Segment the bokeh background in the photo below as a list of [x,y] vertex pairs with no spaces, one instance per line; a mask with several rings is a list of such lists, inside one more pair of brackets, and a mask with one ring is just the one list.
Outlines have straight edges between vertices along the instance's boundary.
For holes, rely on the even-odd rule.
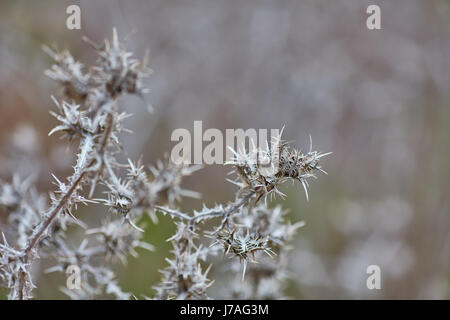
[[[38,173],[36,184],[41,192],[52,190],[50,172],[62,177],[71,171],[74,148],[47,133],[57,122],[47,112],[53,108],[49,95],[57,93],[57,85],[42,74],[52,63],[40,48],[42,44],[57,44],[59,48],[68,48],[81,61],[93,62],[96,56],[80,38],[83,34],[98,42],[111,35],[114,26],[122,38],[129,34],[128,46],[139,58],[150,49],[150,65],[154,72],[147,82],[151,91],[147,97],[155,109],[152,115],[147,112],[142,101],[128,96],[120,102],[135,115],[127,121],[134,134],[121,137],[129,156],[135,158],[142,154],[145,163],[153,163],[171,150],[170,133],[177,128],[193,129],[193,120],[203,120],[203,128],[285,128],[284,137],[305,148],[310,134],[316,150],[335,152],[322,163],[329,173],[312,182],[308,203],[300,186],[285,188],[289,198],[283,202],[293,221],[304,220],[307,225],[299,230],[290,259],[291,280],[287,284],[287,294],[294,299],[449,299],[450,290],[450,2],[445,0],[339,1],[323,0],[199,1],[134,0],[122,1],[15,1],[1,1],[0,8],[0,177],[7,181],[15,171],[23,175]],[[130,258],[127,266],[117,266],[121,285],[137,295],[151,296],[170,246],[165,240],[175,231],[169,219],[161,218],[157,226],[148,221],[145,236],[158,249],[154,252],[142,252],[139,259]],[[228,169],[215,165],[206,168],[184,182],[185,187],[201,192],[205,203],[225,202],[233,198],[234,187],[225,180]],[[38,273],[36,294],[37,298],[66,298],[57,289],[65,283],[64,275],[42,275]],[[80,4],[82,16],[81,31],[65,29],[66,6]],[[370,3],[381,6],[381,30],[371,31],[366,28],[366,8]],[[95,226],[110,213],[102,206],[79,210],[78,216]],[[368,290],[366,268],[372,264],[381,266],[382,290]],[[179,205],[186,210],[201,207],[202,201],[188,200]],[[213,286],[211,296],[221,297],[221,286]],[[212,272],[218,279],[224,271],[217,267]],[[0,212],[0,221],[5,222],[5,215]]]

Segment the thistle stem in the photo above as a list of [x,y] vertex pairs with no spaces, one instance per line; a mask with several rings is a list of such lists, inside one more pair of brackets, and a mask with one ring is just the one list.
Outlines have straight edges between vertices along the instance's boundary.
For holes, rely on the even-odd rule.
[[[61,210],[67,203],[70,199],[72,195],[81,183],[84,177],[89,171],[96,163],[98,159],[93,159],[85,169],[81,172],[77,178],[72,184],[70,188],[59,201],[57,205],[52,210],[46,219],[41,225],[39,230],[35,232],[24,251],[23,258],[24,264],[28,264],[30,259],[30,255],[33,249],[39,242],[43,233],[44,233],[56,217]],[[99,151],[99,155],[103,156],[110,134],[112,130],[113,120],[113,116],[109,113],[107,117],[108,122],[102,142]],[[26,272],[21,271],[19,275],[19,300],[23,300],[24,296],[23,293],[25,282]]]

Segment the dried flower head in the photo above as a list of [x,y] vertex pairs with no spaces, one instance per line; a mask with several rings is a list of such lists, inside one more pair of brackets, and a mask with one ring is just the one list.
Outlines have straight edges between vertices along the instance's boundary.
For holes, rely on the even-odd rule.
[[265,253],[271,257],[275,254],[268,245],[268,241],[259,235],[260,234],[250,233],[247,229],[244,235],[243,228],[239,232],[233,231],[226,231],[221,233],[217,235],[217,243],[223,244],[224,250],[226,255],[230,253],[238,257],[243,264],[244,266],[242,274],[242,280],[244,279],[248,261],[253,258],[251,261],[255,262],[255,254],[257,251],[261,251]]
[[178,299],[182,300],[189,299],[201,299],[207,298],[206,291],[213,283],[207,276],[211,268],[211,265],[204,271],[201,265],[201,261],[205,261],[211,250],[202,246],[195,246],[194,239],[198,236],[191,225],[183,222],[177,222],[177,231],[175,235],[168,240],[172,242],[173,248],[172,252],[173,258],[166,258],[168,265],[165,269],[160,271],[162,274],[162,279],[159,285],[154,287],[157,293],[156,297],[159,299]]
[[284,182],[290,179],[299,180],[302,184],[308,200],[308,194],[307,190],[308,184],[307,179],[312,177],[316,178],[315,172],[319,171],[326,173],[319,164],[319,160],[323,157],[332,153],[322,153],[312,150],[312,142],[310,139],[310,148],[308,153],[304,154],[299,150],[292,148],[288,142],[281,140],[283,129],[278,137],[272,137],[273,140],[271,150],[268,146],[264,151],[253,146],[248,152],[244,149],[238,151],[232,150],[234,154],[234,158],[226,163],[233,166],[233,170],[239,177],[239,181],[231,181],[244,190],[250,190],[258,194],[258,200],[262,197],[277,194],[284,198],[285,196],[277,187]]

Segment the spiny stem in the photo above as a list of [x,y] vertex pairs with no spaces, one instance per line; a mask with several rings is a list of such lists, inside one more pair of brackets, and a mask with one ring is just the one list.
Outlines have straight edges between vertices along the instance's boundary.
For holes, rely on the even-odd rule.
[[[50,214],[41,226],[41,227],[35,234],[24,251],[23,262],[27,264],[32,250],[36,245],[42,235],[57,215],[70,198],[73,193],[82,180],[82,179],[88,170],[85,169],[74,182],[71,187],[68,191],[61,199],[56,207],[52,210]],[[19,292],[19,299],[23,301],[23,290],[25,282],[25,272],[21,271],[20,273]]]
[[214,233],[219,233],[225,226],[230,216],[235,213],[242,207],[246,205],[250,200],[254,194],[255,193],[249,193],[238,203],[236,205],[232,206],[226,210],[225,211],[223,215],[224,217],[222,221],[220,226],[218,227]]
[[[27,264],[30,258],[30,254],[33,249],[38,243],[43,233],[44,233],[61,210],[67,203],[72,195],[80,184],[82,180],[92,167],[96,164],[97,160],[93,159],[85,169],[81,172],[76,180],[72,184],[70,188],[59,201],[56,207],[51,211],[49,215],[46,219],[41,225],[40,229],[35,233],[33,237],[29,242],[28,246],[24,250],[23,260],[24,264]],[[104,138],[101,144],[99,152],[100,155],[103,156],[110,134],[112,130],[113,120],[113,116],[109,113],[107,117],[108,123],[105,132]],[[23,300],[23,289],[24,289],[26,273],[22,270],[19,275],[19,300]]]

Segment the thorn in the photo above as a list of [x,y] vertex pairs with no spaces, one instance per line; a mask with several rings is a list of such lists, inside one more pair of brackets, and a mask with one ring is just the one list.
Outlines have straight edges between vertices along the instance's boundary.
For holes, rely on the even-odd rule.
[[300,180],[304,189],[306,196],[308,202],[309,200],[309,198],[306,184],[305,183],[304,179],[302,179]]
[[144,233],[144,230],[140,228],[135,224],[134,223],[127,215],[125,218],[125,219],[132,227],[141,232]]
[[309,153],[313,152],[312,151],[312,138],[310,134],[309,136],[310,144]]
[[243,268],[243,272],[241,281],[244,281],[246,271],[247,267],[247,260],[244,259],[243,265],[244,264]]

